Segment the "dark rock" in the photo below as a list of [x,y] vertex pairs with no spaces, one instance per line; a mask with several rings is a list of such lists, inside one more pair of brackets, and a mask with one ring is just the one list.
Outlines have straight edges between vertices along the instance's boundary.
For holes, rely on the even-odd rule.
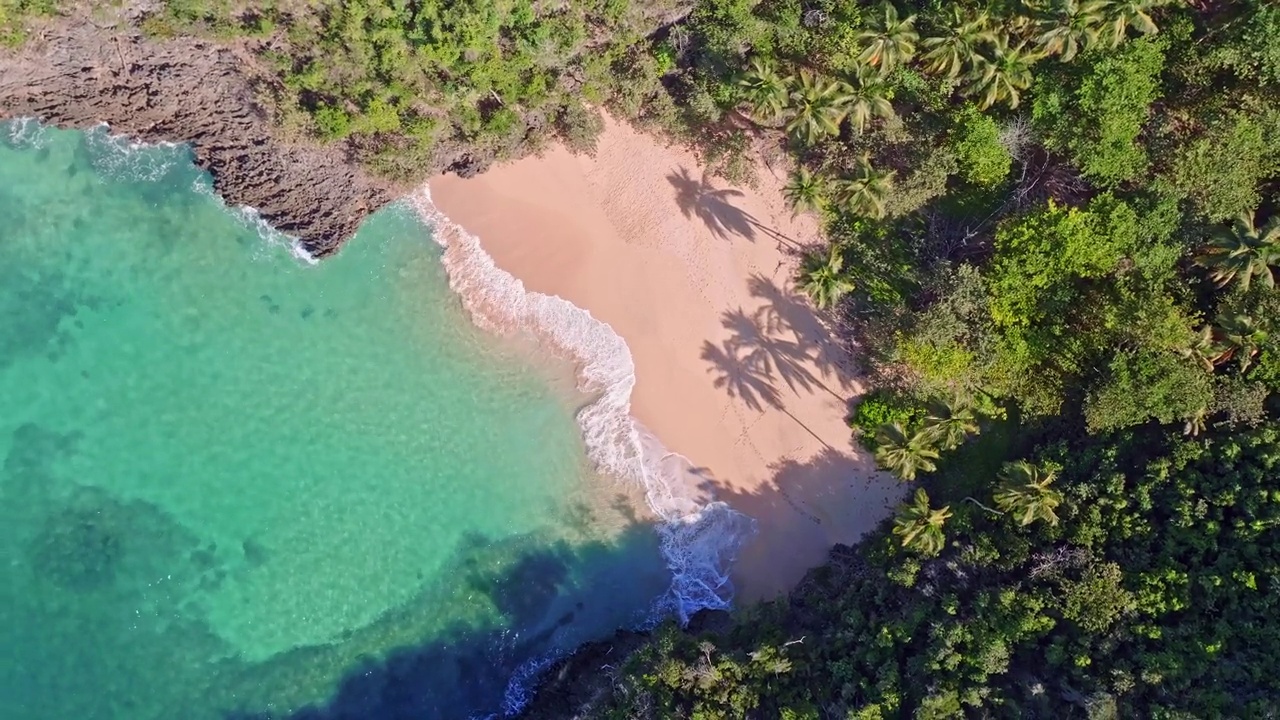
[[190,143],[197,164],[211,173],[215,190],[230,204],[253,206],[274,228],[300,239],[309,252],[318,257],[330,254],[355,232],[363,218],[395,198],[397,189],[348,162],[342,145],[320,147],[304,142],[288,142],[275,136],[271,119],[255,99],[253,83],[259,80],[252,55],[242,48],[221,46],[191,37],[159,42],[145,37],[132,26],[103,29],[88,18],[75,16],[62,19],[32,40],[16,55],[0,55],[0,118],[35,117],[61,127],[86,128],[106,122],[113,132],[146,142],[172,141]]
[[611,639],[586,644],[579,648],[570,656],[552,665],[541,675],[534,698],[519,716],[523,720],[569,720],[580,717],[579,710],[589,706],[592,699],[601,696],[611,688],[611,668],[616,668],[648,638],[646,634],[629,631],[619,631]]

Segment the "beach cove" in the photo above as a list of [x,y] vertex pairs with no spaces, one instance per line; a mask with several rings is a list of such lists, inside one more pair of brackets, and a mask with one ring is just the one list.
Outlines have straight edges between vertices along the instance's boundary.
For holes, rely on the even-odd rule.
[[885,517],[902,495],[901,485],[878,470],[854,440],[845,421],[849,401],[860,393],[855,360],[833,337],[791,282],[799,252],[818,241],[814,218],[792,215],[781,195],[785,172],[759,165],[756,189],[735,188],[707,174],[693,153],[669,146],[609,117],[594,157],[574,156],[560,146],[467,180],[445,175],[430,181],[430,200],[456,227],[441,235],[472,233],[498,266],[518,278],[529,291],[566,299],[606,324],[625,341],[635,365],[632,415],[668,448],[691,462],[699,501],[720,500],[755,520],[755,535],[745,543],[731,572],[739,603],[771,599],[789,590],[838,543],[853,543]]
[[[667,617],[769,599],[787,591],[837,543],[854,542],[883,515],[895,491],[851,445],[843,397],[858,393],[854,367],[790,283],[796,251],[812,238],[813,223],[783,211],[776,181],[764,167],[758,190],[735,190],[706,177],[695,159],[611,120],[595,159],[557,149],[476,180],[440,182],[372,216],[342,255],[319,263],[249,210],[223,207],[182,145],[139,146],[100,127],[84,134],[18,121],[5,127],[9,171],[64,178],[6,196],[12,238],[4,371],[8,374],[4,483],[12,515],[7,538],[13,592],[0,607],[27,657],[5,695],[23,717],[159,718],[185,705],[192,717],[316,707],[386,713],[388,696],[355,689],[351,679],[372,674],[389,688],[416,677],[405,703],[444,718],[520,708],[538,668],[585,642]],[[87,635],[96,639],[80,649],[121,659],[113,673],[73,672],[97,664],[70,644]],[[435,396],[439,373],[480,373]],[[537,429],[509,447],[493,427]],[[97,272],[135,289],[128,299],[95,278]],[[143,699],[133,690],[157,682],[170,689]],[[438,374],[406,380],[426,358]],[[469,420],[440,416],[449,407],[470,408]],[[578,389],[567,383],[565,359],[577,364]],[[504,323],[517,310],[525,315],[520,334]],[[462,303],[435,296],[448,282]],[[230,313],[199,309],[207,302],[238,308]],[[547,329],[562,341],[546,358]],[[213,286],[201,273],[228,266]],[[314,334],[318,326],[338,332],[331,343]],[[58,623],[42,616],[48,607],[62,608]]]

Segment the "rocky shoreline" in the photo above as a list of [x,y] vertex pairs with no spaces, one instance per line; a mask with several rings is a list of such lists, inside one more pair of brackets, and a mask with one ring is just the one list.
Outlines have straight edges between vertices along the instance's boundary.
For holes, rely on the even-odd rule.
[[[106,122],[113,132],[145,142],[180,141],[191,145],[197,164],[212,174],[214,189],[230,204],[254,207],[274,228],[299,239],[313,257],[333,254],[368,215],[398,197],[405,189],[370,175],[350,160],[341,144],[325,147],[279,139],[267,111],[255,100],[253,56],[241,49],[189,37],[159,42],[143,36],[126,12],[104,27],[97,19],[78,14],[54,21],[15,54],[0,55],[0,119],[32,116],[59,127],[86,128]],[[425,175],[445,168],[424,168]]]

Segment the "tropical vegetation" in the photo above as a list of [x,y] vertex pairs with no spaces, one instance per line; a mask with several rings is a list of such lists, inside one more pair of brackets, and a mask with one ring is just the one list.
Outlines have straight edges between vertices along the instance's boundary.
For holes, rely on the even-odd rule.
[[600,684],[584,718],[1266,718],[1280,709],[1280,665],[1271,649],[1280,638],[1280,465],[1280,298],[1280,71],[1280,8],[1260,0],[1202,3],[1149,0],[1033,0],[1025,2],[806,2],[717,0],[697,3],[689,17],[654,38],[660,48],[679,38],[679,59],[637,121],[677,129],[732,178],[751,164],[734,160],[762,146],[787,149],[795,166],[785,192],[794,211],[819,218],[826,244],[803,255],[796,285],[860,348],[875,388],[854,408],[850,425],[882,469],[911,487],[893,515],[855,547],[840,547],[787,598],[740,611],[720,627],[692,632],[666,625]]
[[[578,717],[727,719],[1050,718],[1269,718],[1280,703],[1280,332],[1280,151],[1280,7],[1270,0],[902,0],[891,2],[816,0],[467,0],[162,0],[144,5],[143,27],[153,35],[197,34],[242,44],[262,64],[264,99],[285,133],[343,145],[373,171],[411,178],[451,148],[503,158],[534,150],[557,138],[579,152],[592,152],[602,109],[700,151],[714,172],[749,183],[757,151],[782,152],[790,165],[785,194],[794,212],[814,214],[823,238],[801,254],[795,282],[837,331],[859,347],[872,390],[852,409],[851,428],[882,468],[904,483],[905,503],[855,547],[841,546],[788,597],[738,612],[697,632],[663,625],[637,651],[579,679],[596,688],[572,709]],[[15,44],[64,4],[55,0],[0,0],[0,40]]]

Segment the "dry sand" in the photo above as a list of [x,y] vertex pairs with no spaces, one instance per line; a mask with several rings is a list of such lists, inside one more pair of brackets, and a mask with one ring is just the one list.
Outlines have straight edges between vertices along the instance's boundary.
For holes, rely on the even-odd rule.
[[807,570],[823,562],[831,545],[856,541],[888,513],[903,491],[855,445],[845,421],[849,399],[860,391],[850,358],[834,342],[806,301],[792,289],[797,248],[815,243],[819,232],[812,217],[793,218],[782,197],[783,174],[761,166],[757,189],[733,188],[705,175],[693,154],[667,146],[609,118],[595,157],[575,156],[560,148],[492,170],[476,178],[439,177],[429,184],[436,207],[479,238],[498,266],[522,280],[529,290],[563,297],[610,325],[631,347],[637,376],[631,412],[670,449],[691,459],[705,479],[703,491],[758,520],[758,534],[746,544],[732,572],[739,601],[766,600],[792,588]]

